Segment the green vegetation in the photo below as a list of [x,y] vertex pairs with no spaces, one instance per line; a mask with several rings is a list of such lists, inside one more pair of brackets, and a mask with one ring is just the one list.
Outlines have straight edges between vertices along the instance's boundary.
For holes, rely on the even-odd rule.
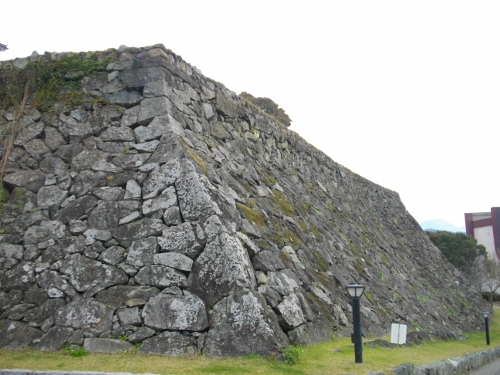
[[264,171],[262,175],[263,181],[266,185],[271,186],[272,186],[277,182],[276,180],[269,172],[265,171]]
[[237,202],[236,207],[244,214],[247,219],[256,225],[260,227],[262,227],[265,225],[265,221],[264,216],[261,212],[254,209],[243,204]]
[[397,292],[396,291],[392,291],[391,294],[391,298],[394,302],[395,301],[399,302],[403,300],[402,296]]
[[373,291],[369,290],[364,293],[364,294],[369,301],[374,305],[376,304],[375,301],[374,295]]
[[44,58],[28,63],[24,69],[0,69],[0,108],[6,109],[17,106],[21,103],[26,85],[29,86],[28,95],[32,104],[40,111],[47,111],[54,103],[59,102],[73,106],[82,105],[86,103],[98,103],[100,99],[85,93],[81,90],[81,79],[86,76],[92,76],[99,71],[104,71],[109,62],[115,58],[115,53],[111,52],[107,54],[89,53],[69,53],[58,59],[53,59],[50,53],[46,53]]
[[484,246],[477,244],[477,240],[473,237],[460,232],[455,233],[444,231],[440,231],[436,232],[427,232],[428,236],[435,246],[439,248],[445,257],[457,268],[470,274],[469,269],[473,264],[476,258],[486,255],[486,250]]
[[429,300],[431,299],[427,296],[421,295],[417,295],[417,297],[420,301],[424,303],[428,301]]
[[284,110],[278,106],[275,102],[268,98],[262,97],[255,97],[250,94],[246,92],[241,92],[240,97],[246,100],[250,103],[256,106],[262,110],[266,113],[270,115],[277,121],[286,126],[291,126],[291,121],[290,117],[286,114]]
[[87,350],[82,347],[78,346],[74,346],[68,345],[66,347],[65,345],[64,351],[66,351],[69,356],[74,357],[81,357],[86,356],[89,354]]
[[293,365],[297,363],[298,363],[300,353],[298,348],[294,346],[289,346],[289,347],[283,350],[282,353],[284,357],[284,361],[286,364]]
[[459,297],[458,299],[459,303],[462,308],[467,309],[469,307],[468,303],[461,298]]
[[318,251],[313,251],[312,253],[315,259],[319,269],[323,272],[326,272],[328,269],[328,264],[322,256]]
[[[62,371],[81,370],[90,371],[175,374],[290,374],[298,375],[307,374],[315,375],[366,374],[369,370],[390,373],[392,367],[411,361],[415,364],[423,364],[444,360],[453,356],[462,357],[469,353],[489,349],[500,345],[500,308],[495,307],[495,314],[490,323],[491,346],[487,346],[485,342],[484,331],[480,330],[472,333],[464,340],[433,341],[414,346],[378,347],[373,348],[366,345],[363,349],[363,364],[354,364],[354,350],[349,338],[336,338],[331,341],[306,347],[294,346],[283,351],[283,358],[298,359],[294,365],[276,361],[273,357],[250,355],[232,358],[209,358],[201,355],[185,356],[141,355],[134,350],[119,354],[100,354],[92,353],[77,357],[71,356],[66,349],[56,352],[38,352],[31,350],[0,350],[0,368],[5,369],[25,368],[35,370],[58,370]],[[418,324],[414,322],[413,327],[418,330]],[[363,342],[370,341],[364,337]],[[383,338],[388,340],[389,336]]]
[[301,246],[302,244],[301,240],[297,237],[295,233],[288,229],[285,229],[283,235],[292,245]]
[[186,152],[192,161],[197,164],[204,173],[206,175],[208,175],[208,169],[204,160],[200,157],[198,155],[195,151],[191,149],[187,143],[181,137],[177,137],[179,141],[179,142]]
[[386,281],[385,276],[382,271],[379,271],[379,279],[381,283],[381,284],[385,284]]
[[429,238],[441,251],[445,258],[458,269],[464,273],[469,281],[471,288],[478,291],[485,288],[491,292],[493,292],[500,287],[500,267],[498,263],[492,259],[488,259],[488,255],[484,246],[478,244],[475,238],[460,232],[454,233],[446,231],[439,231],[437,232],[426,232]]
[[283,213],[288,216],[292,216],[296,214],[296,212],[295,207],[288,203],[286,197],[286,195],[277,190],[273,189],[275,190],[272,190],[273,195],[271,196],[271,200],[278,206],[282,213]]
[[2,212],[4,203],[5,203],[7,199],[7,194],[4,185],[0,183],[0,213]]

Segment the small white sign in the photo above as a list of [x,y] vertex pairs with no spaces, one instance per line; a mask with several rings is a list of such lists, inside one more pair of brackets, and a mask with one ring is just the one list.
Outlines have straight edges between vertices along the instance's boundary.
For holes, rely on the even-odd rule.
[[406,342],[407,326],[402,324],[397,324],[393,323],[391,327],[391,343],[396,344],[405,344]]

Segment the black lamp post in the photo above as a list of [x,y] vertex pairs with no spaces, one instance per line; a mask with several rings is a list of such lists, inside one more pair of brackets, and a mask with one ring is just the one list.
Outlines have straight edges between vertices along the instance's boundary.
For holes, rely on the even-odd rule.
[[486,341],[487,345],[490,345],[489,325],[488,318],[490,313],[488,312],[483,312],[483,316],[485,320],[485,325]]
[[355,351],[355,363],[362,363],[362,335],[361,330],[360,307],[360,299],[365,291],[365,286],[356,284],[345,286],[352,299],[353,315],[353,328],[354,330],[353,339]]

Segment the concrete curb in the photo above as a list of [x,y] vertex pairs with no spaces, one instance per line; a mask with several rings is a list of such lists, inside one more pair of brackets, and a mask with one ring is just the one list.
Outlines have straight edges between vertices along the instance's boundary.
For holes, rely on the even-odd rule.
[[433,362],[429,364],[419,365],[415,365],[411,362],[400,365],[393,368],[394,375],[426,375],[430,374],[437,375],[464,375],[476,370],[500,358],[500,346],[491,349],[475,352],[467,355],[463,358],[455,357],[439,362]]

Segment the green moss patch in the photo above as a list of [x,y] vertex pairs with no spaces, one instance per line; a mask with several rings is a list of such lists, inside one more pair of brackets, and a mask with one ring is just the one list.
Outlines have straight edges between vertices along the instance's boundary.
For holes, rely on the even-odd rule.
[[277,190],[272,190],[273,194],[271,197],[271,199],[275,205],[279,207],[280,211],[284,214],[288,216],[291,216],[296,215],[296,211],[295,207],[290,204],[286,201],[286,197],[284,194]]
[[262,227],[265,225],[265,221],[263,213],[257,210],[240,203],[236,203],[236,207],[242,212],[247,219],[256,225],[260,227]]
[[328,264],[318,251],[313,251],[313,255],[320,270],[324,272],[326,272],[328,269]]
[[95,97],[80,90],[82,77],[90,76],[99,71],[104,71],[106,67],[116,56],[116,52],[106,53],[71,53],[54,58],[48,53],[41,59],[28,63],[24,69],[0,69],[0,100],[2,108],[14,107],[21,102],[26,84],[29,83],[29,96],[32,103],[38,110],[46,112],[56,101],[71,106],[76,106],[88,103],[107,103],[104,98]]
[[297,246],[301,246],[302,244],[301,240],[297,237],[295,233],[288,229],[286,229],[283,234],[286,239],[292,244]]
[[191,149],[187,143],[180,137],[177,137],[180,143],[192,161],[197,164],[200,168],[205,174],[206,175],[208,175],[208,169],[204,160],[200,157],[198,155],[195,151]]

